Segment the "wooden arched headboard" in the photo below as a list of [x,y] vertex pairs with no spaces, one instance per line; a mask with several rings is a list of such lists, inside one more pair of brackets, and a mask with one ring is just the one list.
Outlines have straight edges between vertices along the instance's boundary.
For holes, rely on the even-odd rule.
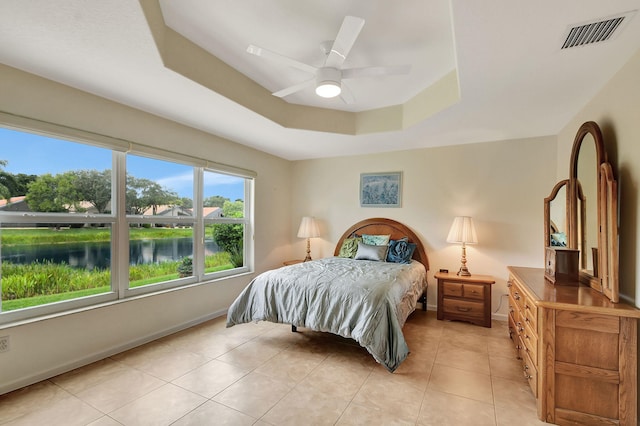
[[400,239],[404,237],[408,237],[410,243],[416,243],[417,247],[412,258],[421,263],[429,270],[429,264],[426,252],[422,243],[415,233],[410,228],[403,224],[392,219],[384,218],[370,218],[361,221],[350,227],[341,237],[338,242],[334,251],[334,256],[338,255],[344,240],[351,237],[364,234],[379,235],[391,235],[391,239]]

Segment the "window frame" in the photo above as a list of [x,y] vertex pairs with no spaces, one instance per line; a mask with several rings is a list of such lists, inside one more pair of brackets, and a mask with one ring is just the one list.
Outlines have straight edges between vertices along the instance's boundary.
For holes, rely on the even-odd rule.
[[[203,285],[222,279],[253,272],[253,202],[256,173],[252,171],[142,145],[76,129],[12,115],[0,112],[0,126],[13,130],[112,150],[112,210],[110,214],[93,214],[0,212],[0,233],[3,223],[74,223],[107,224],[111,227],[111,291],[105,293],[4,312],[0,311],[0,326],[17,321],[33,319],[46,315],[61,314],[78,309],[88,309],[107,303],[126,300],[130,298],[193,285]],[[126,153],[187,165],[193,168],[194,173],[193,216],[174,217],[126,215]],[[133,288],[129,288],[129,226],[134,223],[177,223],[192,226],[194,239],[193,244],[194,272],[192,276]],[[243,257],[245,262],[242,267],[209,273],[204,273],[204,223],[240,223],[244,225]],[[203,177],[205,171],[236,176],[244,179],[244,218],[228,218],[204,219],[203,208]]]

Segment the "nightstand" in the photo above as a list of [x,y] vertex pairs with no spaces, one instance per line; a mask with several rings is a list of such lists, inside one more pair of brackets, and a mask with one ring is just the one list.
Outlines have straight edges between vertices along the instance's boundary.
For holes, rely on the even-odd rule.
[[437,320],[457,320],[470,322],[474,324],[491,328],[491,286],[496,282],[492,276],[484,275],[458,276],[454,273],[447,273],[439,272],[434,275],[438,282]]
[[287,266],[295,264],[302,263],[304,262],[304,260],[294,259],[296,260],[292,260],[284,261],[283,264],[285,266]]

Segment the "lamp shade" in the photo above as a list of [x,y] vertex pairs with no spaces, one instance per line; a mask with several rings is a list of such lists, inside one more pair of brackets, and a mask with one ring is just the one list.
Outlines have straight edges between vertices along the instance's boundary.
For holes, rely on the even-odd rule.
[[447,238],[447,242],[452,243],[474,244],[478,242],[476,231],[471,217],[465,216],[458,216],[460,217],[455,217]]
[[320,236],[319,228],[313,217],[303,217],[296,237],[303,238],[312,238]]

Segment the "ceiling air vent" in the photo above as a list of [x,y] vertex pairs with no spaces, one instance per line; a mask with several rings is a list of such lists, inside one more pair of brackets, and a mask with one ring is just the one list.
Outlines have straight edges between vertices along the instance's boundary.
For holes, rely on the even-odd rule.
[[620,32],[621,28],[629,21],[636,11],[631,11],[598,21],[581,24],[573,26],[568,29],[561,49],[566,49],[609,40],[615,35]]

